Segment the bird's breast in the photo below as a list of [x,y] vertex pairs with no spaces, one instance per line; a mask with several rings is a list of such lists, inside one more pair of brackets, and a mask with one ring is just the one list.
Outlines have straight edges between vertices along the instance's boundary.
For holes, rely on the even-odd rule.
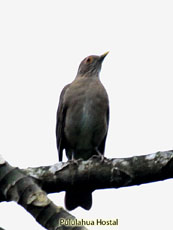
[[101,139],[104,138],[107,127],[106,112],[107,114],[108,100],[107,95],[105,89],[99,81],[93,82],[95,81],[87,81],[80,84],[76,83],[70,87],[66,96],[68,102],[67,107],[67,111],[65,123],[65,135],[68,142],[75,146],[86,148],[92,145],[93,140],[97,139],[99,143]]

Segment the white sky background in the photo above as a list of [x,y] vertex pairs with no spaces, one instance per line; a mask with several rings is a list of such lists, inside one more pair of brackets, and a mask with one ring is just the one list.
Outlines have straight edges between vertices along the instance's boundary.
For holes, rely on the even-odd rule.
[[[56,112],[60,93],[63,87],[74,79],[80,62],[87,56],[93,54],[99,55],[111,51],[104,61],[100,77],[107,90],[110,101],[110,122],[109,133],[106,146],[106,157],[125,157],[152,153],[157,151],[173,149],[173,86],[173,5],[172,1],[156,1],[152,0],[138,1],[108,1],[83,1],[79,0],[67,1],[31,1],[0,1],[0,149],[0,153],[11,165],[21,167],[49,165],[56,163],[58,159],[55,138],[55,132]],[[173,186],[171,179],[161,182],[113,190],[97,191],[93,193],[93,208],[88,212],[79,208],[72,212],[77,218],[92,219],[100,218],[105,219],[119,218],[119,227],[111,229],[124,230],[129,229],[140,230],[151,229],[164,230],[162,229],[172,230],[172,215],[171,211]],[[24,209],[14,203],[0,203],[0,226],[7,230],[16,229],[39,230],[43,229]],[[48,195],[58,205],[64,206],[64,193]],[[93,229],[110,229],[112,228],[101,226]]]

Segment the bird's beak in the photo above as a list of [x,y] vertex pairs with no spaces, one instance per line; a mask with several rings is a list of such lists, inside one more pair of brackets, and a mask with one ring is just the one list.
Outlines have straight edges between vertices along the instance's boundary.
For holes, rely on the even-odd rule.
[[109,52],[110,51],[106,52],[100,56],[99,60],[102,62]]

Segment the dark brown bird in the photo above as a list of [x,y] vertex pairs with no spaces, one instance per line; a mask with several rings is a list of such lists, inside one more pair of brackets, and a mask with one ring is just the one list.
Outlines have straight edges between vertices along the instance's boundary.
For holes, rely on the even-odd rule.
[[[76,77],[72,83],[65,86],[61,92],[57,114],[56,136],[57,140],[57,147],[59,154],[59,161],[62,161],[63,151],[65,149],[68,160],[75,159],[79,159],[88,160],[92,155],[104,154],[105,144],[108,130],[109,118],[109,105],[108,96],[106,91],[99,78],[99,72],[100,72],[102,63],[108,52],[100,56],[96,56],[94,55],[86,57],[80,64]],[[92,203],[92,195],[90,191],[85,188],[81,188],[75,189],[66,191],[65,204],[67,209],[71,210],[79,206],[83,207],[85,209],[90,210]]]

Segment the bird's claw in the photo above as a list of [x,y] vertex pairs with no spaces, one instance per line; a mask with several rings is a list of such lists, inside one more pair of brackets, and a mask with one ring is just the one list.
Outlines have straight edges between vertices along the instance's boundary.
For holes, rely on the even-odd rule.
[[[96,150],[96,154],[92,156],[92,158],[97,158],[97,159],[100,159],[102,163],[104,161],[105,158],[104,155],[100,153],[100,151]],[[97,155],[96,155],[97,154]]]
[[67,161],[71,164],[74,164],[78,166],[79,162],[79,161],[73,158]]

